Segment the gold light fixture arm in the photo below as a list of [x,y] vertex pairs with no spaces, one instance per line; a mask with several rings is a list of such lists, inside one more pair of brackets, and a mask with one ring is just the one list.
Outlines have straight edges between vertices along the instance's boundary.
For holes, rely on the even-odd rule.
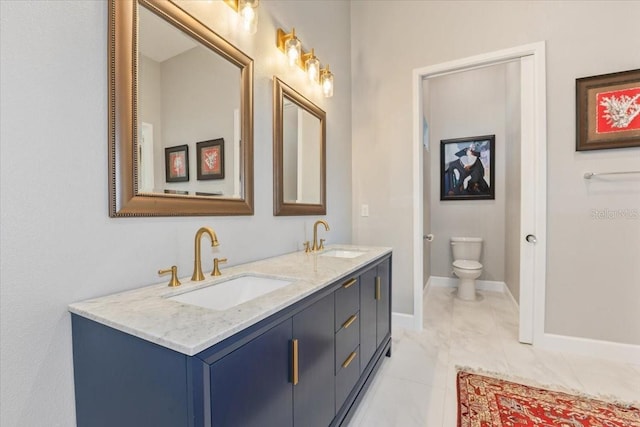
[[296,37],[295,34],[295,28],[293,28],[291,33],[286,33],[282,28],[278,28],[277,33],[277,37],[276,44],[279,50],[286,54],[285,49],[285,45],[287,41]]
[[238,10],[238,0],[223,0],[225,4],[226,4],[230,7],[235,11],[237,12]]

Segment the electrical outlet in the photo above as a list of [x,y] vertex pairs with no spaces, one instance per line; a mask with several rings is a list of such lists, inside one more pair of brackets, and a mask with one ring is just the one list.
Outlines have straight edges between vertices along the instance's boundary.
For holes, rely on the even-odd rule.
[[369,215],[369,207],[367,204],[363,204],[361,207],[361,216],[364,217],[368,217]]

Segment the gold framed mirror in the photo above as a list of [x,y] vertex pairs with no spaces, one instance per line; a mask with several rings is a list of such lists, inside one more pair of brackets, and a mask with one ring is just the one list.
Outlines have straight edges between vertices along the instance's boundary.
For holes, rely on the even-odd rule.
[[276,77],[273,80],[274,175],[274,215],[279,216],[308,215],[326,215],[326,113],[321,109],[299,93]]
[[165,0],[109,0],[109,216],[114,217],[152,216],[253,215],[253,60],[173,2]]

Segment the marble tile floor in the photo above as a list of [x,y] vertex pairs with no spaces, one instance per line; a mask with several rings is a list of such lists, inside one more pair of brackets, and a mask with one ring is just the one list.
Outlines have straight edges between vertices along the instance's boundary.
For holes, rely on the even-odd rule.
[[424,310],[424,329],[419,332],[393,328],[392,358],[386,358],[375,379],[350,422],[348,427],[440,427],[455,427],[457,418],[455,377],[456,365],[500,373],[511,378],[525,378],[541,385],[551,385],[566,389],[576,390],[590,395],[610,396],[626,402],[640,402],[640,365],[620,363],[562,352],[543,351],[517,341],[518,319],[517,308],[507,294],[495,292],[480,292],[484,298],[481,302],[467,302],[456,299],[451,288],[431,287],[425,295]]

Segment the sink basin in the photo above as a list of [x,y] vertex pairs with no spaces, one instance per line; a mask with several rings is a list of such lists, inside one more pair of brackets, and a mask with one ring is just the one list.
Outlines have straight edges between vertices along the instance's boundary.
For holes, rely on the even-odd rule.
[[249,301],[266,294],[293,283],[292,281],[282,279],[248,275],[235,278],[216,284],[167,298],[170,300],[202,307],[214,310],[225,310],[245,302]]
[[322,253],[320,256],[324,256],[342,258],[355,258],[366,253],[362,251],[350,250],[337,249],[333,249]]

